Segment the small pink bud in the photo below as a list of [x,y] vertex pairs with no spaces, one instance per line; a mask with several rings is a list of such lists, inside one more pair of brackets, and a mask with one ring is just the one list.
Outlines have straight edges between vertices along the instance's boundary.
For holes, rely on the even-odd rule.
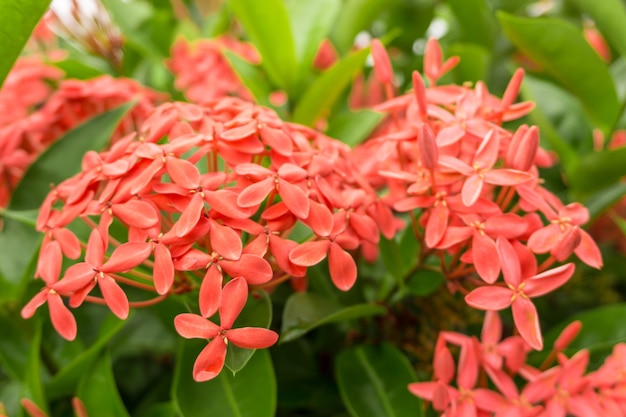
[[429,126],[425,124],[422,124],[421,132],[418,136],[418,145],[420,152],[420,159],[422,163],[426,168],[431,170],[435,168],[437,164],[438,158],[438,149],[436,143],[434,134]]
[[569,324],[561,333],[557,339],[554,344],[554,351],[561,351],[565,349],[577,336],[582,328],[582,323],[578,320]]
[[381,84],[391,84],[393,77],[393,72],[389,57],[383,44],[377,39],[373,39],[371,43],[371,52],[374,63],[374,67],[375,73],[378,79]]
[[423,120],[425,120],[427,116],[427,110],[428,106],[426,96],[426,91],[425,87],[424,82],[419,72],[414,71],[412,75],[412,79],[414,88],[414,93],[416,98],[418,110],[420,115]]

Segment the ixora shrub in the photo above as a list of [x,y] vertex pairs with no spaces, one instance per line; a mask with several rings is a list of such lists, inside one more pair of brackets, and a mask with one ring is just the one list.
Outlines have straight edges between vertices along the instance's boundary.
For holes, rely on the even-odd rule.
[[[40,25],[29,47],[36,50],[18,60],[0,91],[0,244],[1,333],[0,344],[0,415],[63,416],[249,416],[529,416],[626,416],[626,348],[622,329],[602,322],[626,316],[621,304],[594,310],[577,318],[570,314],[545,336],[539,321],[555,323],[549,302],[570,304],[562,286],[603,267],[603,253],[584,226],[597,214],[573,199],[551,179],[562,161],[579,192],[587,187],[571,167],[600,169],[591,162],[575,162],[573,150],[548,128],[550,150],[541,145],[546,118],[532,118],[535,102],[518,100],[527,72],[518,68],[506,82],[501,95],[491,94],[485,81],[454,83],[451,78],[465,58],[445,57],[440,42],[433,37],[424,42],[422,73],[413,69],[403,90],[392,65],[384,43],[376,38],[340,59],[343,35],[335,35],[336,48],[307,22],[322,11],[337,15],[341,6],[333,2],[274,3],[274,17],[247,0],[229,3],[252,43],[244,43],[230,33],[189,43],[180,38],[168,43],[169,88],[159,88],[162,72],[138,81],[118,75],[142,75],[141,53],[158,54],[145,45],[138,26],[117,15],[130,40],[124,52],[120,31],[106,15],[92,27],[75,2],[72,9],[82,31],[58,20],[56,27],[111,65],[116,74],[69,80],[61,69],[76,72],[76,62],[63,61],[62,42]],[[600,33],[588,23],[581,32],[604,58],[591,54],[602,66],[612,56]],[[593,133],[597,148],[610,133],[619,147],[620,131],[603,129]],[[369,54],[373,69],[369,77],[354,78]],[[611,201],[617,200],[624,185],[616,182]],[[539,54],[529,54],[530,65],[542,64]],[[303,37],[283,37],[298,28],[301,23]],[[501,17],[510,31],[516,16]],[[149,9],[132,2],[139,17]],[[232,12],[227,6],[213,25]],[[289,39],[282,52],[274,42]],[[350,97],[341,94],[353,82]],[[342,97],[353,109],[337,104]]]

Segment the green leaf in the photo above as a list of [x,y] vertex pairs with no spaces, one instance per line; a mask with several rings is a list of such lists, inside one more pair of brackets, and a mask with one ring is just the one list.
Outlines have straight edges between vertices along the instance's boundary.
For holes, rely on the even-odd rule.
[[294,293],[287,300],[283,313],[283,317],[280,342],[285,342],[294,340],[315,328],[326,324],[349,320],[376,315],[382,315],[386,313],[386,309],[382,306],[373,304],[358,304],[343,308],[325,297],[312,293]]
[[76,396],[82,400],[90,417],[130,416],[124,405],[117,389],[113,373],[111,360],[109,352],[105,351],[97,360],[84,374],[79,383]]
[[294,42],[290,26],[288,14],[283,0],[266,0],[262,1],[252,0],[232,0],[230,4],[233,12],[244,27],[248,36],[258,50],[262,58],[262,64],[274,84],[283,88],[289,92],[293,82],[297,67],[296,62]]
[[37,209],[18,211],[7,209],[0,207],[0,222],[3,218],[5,219],[9,219],[20,223],[27,226],[34,228],[36,224],[36,220],[38,216],[39,210]]
[[449,55],[460,57],[460,62],[453,70],[455,78],[458,84],[462,84],[468,81],[474,82],[487,79],[491,56],[489,50],[479,45],[466,43],[455,43],[449,47],[448,51]]
[[101,69],[88,65],[88,63],[82,61],[74,58],[70,58],[60,61],[53,62],[52,64],[62,70],[65,74],[65,78],[72,78],[84,80],[97,77],[105,73]]
[[601,1],[589,0],[568,0],[574,4],[583,12],[591,17],[594,21],[596,25],[606,39],[622,56],[626,56],[626,6],[622,0],[605,0]]
[[356,52],[352,53],[336,63],[330,68],[317,77],[305,92],[296,107],[293,116],[293,122],[300,123],[305,125],[312,126],[326,112],[328,112],[339,96],[350,83],[357,72],[362,68],[369,53],[369,47]]
[[335,26],[332,38],[337,49],[343,54],[350,50],[358,33],[368,29],[375,20],[380,17],[381,13],[387,8],[391,9],[396,2],[395,0],[346,0],[343,5],[338,20],[341,23]]
[[0,45],[2,45],[2,51],[0,54],[0,88],[6,77],[20,53],[26,44],[33,30],[42,16],[45,12],[50,4],[51,0],[0,0]]
[[369,110],[359,110],[354,112],[348,111],[343,113],[335,114],[330,118],[328,127],[326,131],[327,135],[337,139],[353,147],[361,143],[370,136],[370,135],[383,119],[384,115],[380,113]]
[[276,408],[276,380],[270,355],[267,350],[260,350],[252,357],[247,366],[234,376],[228,372],[222,371],[215,379],[201,383],[195,382],[192,377],[193,364],[200,350],[206,346],[206,341],[192,340],[181,340],[176,359],[176,366],[172,390],[173,402],[178,411],[177,415],[184,417],[274,417]]
[[53,399],[71,395],[75,390],[79,380],[86,370],[90,368],[93,362],[101,351],[108,343],[111,338],[116,335],[119,331],[126,323],[126,321],[121,320],[110,313],[100,327],[98,337],[93,344],[83,351],[51,378],[46,385],[46,391],[50,399]]
[[429,270],[422,270],[420,269],[413,274],[409,279],[407,283],[407,287],[410,293],[417,296],[424,296],[429,295],[433,292],[446,281],[445,277],[441,271]]
[[42,320],[40,316],[36,319],[34,333],[30,342],[28,354],[28,360],[26,372],[24,377],[25,381],[26,391],[23,396],[35,402],[43,411],[46,411],[47,405],[44,395],[41,374],[41,360],[40,356],[42,337]]
[[[257,291],[249,298],[246,305],[234,323],[233,328],[252,327],[269,328],[272,318],[272,305],[269,295],[264,291]],[[256,350],[240,348],[231,344],[228,348],[225,364],[234,375],[242,369],[243,369]]]
[[423,411],[420,400],[409,392],[407,388],[408,384],[417,380],[416,376],[408,361],[397,348],[389,344],[384,344],[380,346],[358,346],[342,351],[337,357],[335,371],[342,399],[352,417],[408,417],[423,416]]
[[314,57],[323,39],[327,36],[335,21],[341,8],[342,1],[338,0],[290,0],[286,3],[295,47],[295,53],[298,64],[298,74],[301,80],[312,67]]
[[399,281],[403,280],[406,276],[415,266],[419,260],[420,247],[419,243],[415,236],[411,227],[407,227],[400,236],[396,235],[391,241],[381,236],[379,247],[382,261],[389,272]]
[[493,13],[485,0],[446,0],[455,15],[463,34],[463,39],[469,42],[479,44],[491,50],[493,46],[497,26],[493,16]]
[[225,56],[241,81],[254,97],[258,104],[265,106],[270,107],[269,97],[271,92],[271,88],[267,79],[261,71],[259,66],[253,64],[244,59],[240,56],[227,49],[223,50]]
[[148,2],[141,0],[133,0],[129,1],[117,0],[101,0],[103,4],[113,19],[119,26],[124,34],[127,36],[137,31],[143,23],[152,17],[154,13],[153,7]]
[[0,260],[0,287],[3,289],[0,292],[0,300],[8,300],[18,298],[21,291],[32,278],[32,270],[34,267],[34,260],[43,236],[43,235],[35,230],[33,226],[5,217],[0,220]]
[[580,159],[569,174],[570,185],[575,191],[590,192],[598,190],[613,184],[620,180],[626,173],[626,148],[619,148],[614,150],[607,150],[592,152]]
[[594,223],[592,222],[607,209],[614,204],[622,199],[626,194],[626,183],[618,182],[607,188],[593,194],[584,201],[584,205],[589,211],[591,220],[590,223]]
[[100,150],[106,145],[120,121],[136,103],[131,102],[99,115],[89,120],[68,132],[49,147],[31,164],[13,193],[9,205],[10,210],[26,210],[38,208],[50,190],[50,184],[57,184],[80,171],[82,158],[88,150]]
[[593,123],[600,127],[606,135],[610,132],[619,115],[619,105],[614,85],[607,66],[586,41],[578,28],[562,20],[537,18],[522,18],[499,12],[498,16],[504,32],[511,42],[579,99]]
[[599,364],[611,351],[615,344],[626,341],[626,328],[623,324],[626,320],[626,303],[620,303],[598,307],[575,315],[570,317],[564,322],[550,329],[544,336],[545,346],[552,347],[554,342],[565,327],[575,320],[579,320],[582,324],[582,330],[576,338],[568,347],[565,353],[569,356],[582,349],[588,349],[591,355],[592,361],[595,365]]

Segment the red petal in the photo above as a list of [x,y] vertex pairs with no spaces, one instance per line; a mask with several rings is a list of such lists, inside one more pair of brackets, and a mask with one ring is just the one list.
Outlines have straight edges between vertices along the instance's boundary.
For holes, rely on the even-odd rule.
[[350,254],[345,251],[336,243],[331,243],[328,255],[330,275],[333,282],[337,288],[343,291],[349,290],[355,283],[357,276],[357,268],[354,260]]
[[532,175],[526,172],[509,169],[497,169],[484,172],[484,181],[487,183],[497,185],[508,186],[517,185],[529,181],[533,179]]
[[210,380],[216,377],[221,371],[224,365],[227,350],[225,342],[222,337],[215,337],[201,352],[194,363],[193,372],[193,377],[196,382],[202,382]]
[[51,285],[58,281],[61,272],[63,257],[60,243],[57,241],[52,241],[45,246],[39,257],[38,261],[37,272],[48,285]]
[[220,314],[220,324],[223,329],[231,329],[236,319],[246,304],[248,297],[248,284],[244,278],[239,277],[231,280],[225,285],[222,291],[222,299],[219,310]]
[[241,207],[254,207],[260,205],[274,188],[274,177],[270,177],[258,182],[250,185],[243,190],[239,195],[237,199],[237,204]]
[[449,210],[447,206],[442,204],[437,204],[429,211],[429,215],[425,229],[425,242],[428,247],[433,248],[440,242],[446,232],[446,229],[448,225]]
[[357,234],[363,239],[375,244],[377,244],[379,240],[380,233],[377,224],[369,216],[355,212],[351,212],[350,215],[349,222],[352,227]]
[[303,243],[294,249],[289,256],[290,261],[297,265],[308,267],[316,264],[322,261],[326,256],[328,252],[330,243],[331,242],[326,239]]
[[290,156],[293,152],[293,144],[291,139],[282,129],[278,129],[272,128],[263,124],[260,130],[261,138],[266,145],[276,152],[282,155],[286,156]]
[[210,317],[217,311],[220,306],[221,301],[223,276],[215,264],[213,264],[208,269],[203,278],[199,293],[199,305],[201,313],[203,317]]
[[54,290],[62,294],[68,294],[79,290],[93,282],[97,273],[91,264],[83,262],[71,266],[67,269],[62,279],[53,285]]
[[52,323],[57,332],[64,338],[69,341],[71,341],[75,339],[77,332],[77,327],[75,319],[71,312],[65,305],[60,295],[51,291],[48,297],[48,303],[51,320]]
[[228,341],[239,347],[249,349],[254,349],[267,348],[275,344],[278,339],[278,335],[274,332],[268,329],[251,327],[245,327],[243,328],[233,329],[228,331],[226,336]]
[[220,138],[229,141],[237,141],[245,138],[256,133],[257,131],[257,121],[253,120],[241,126],[236,127],[223,132],[220,134]]
[[594,268],[599,269],[603,266],[602,256],[600,251],[597,245],[591,236],[585,231],[581,229],[580,232],[581,241],[574,251],[577,256],[585,263],[590,266]]
[[27,319],[33,316],[39,307],[46,303],[50,289],[46,287],[44,288],[38,293],[22,308],[21,313],[22,318]]
[[62,250],[65,256],[71,259],[77,259],[81,254],[81,249],[80,242],[74,233],[67,229],[60,228],[62,229],[53,229],[52,233],[55,240],[59,241]]
[[153,277],[156,291],[160,295],[166,294],[170,289],[173,283],[175,271],[170,251],[165,245],[160,243],[155,246],[154,253],[154,262]]
[[182,213],[175,225],[174,224],[176,236],[182,237],[189,233],[197,224],[204,208],[204,199],[200,193],[195,193],[187,206]]
[[188,339],[195,338],[210,339],[217,336],[220,330],[220,327],[208,320],[196,314],[186,313],[176,315],[174,322],[176,330],[181,337]]
[[473,174],[467,178],[463,185],[462,192],[462,200],[464,205],[468,207],[472,206],[476,202],[480,196],[481,192],[483,188],[483,180],[477,174]]
[[258,256],[250,254],[243,254],[238,261],[232,261],[224,260],[219,263],[222,268],[232,277],[243,277],[250,285],[257,285],[265,283],[272,279],[273,273],[271,266],[266,260]]
[[528,299],[518,295],[512,305],[513,318],[517,329],[526,342],[534,349],[540,351],[543,347],[543,343],[536,309],[533,303]]
[[501,340],[502,334],[502,323],[498,313],[492,310],[488,310],[485,315],[483,326],[481,334],[481,340],[483,344],[495,344]]
[[303,222],[313,230],[316,235],[326,237],[330,235],[333,227],[333,216],[330,210],[325,205],[309,199],[309,215],[306,219],[302,219]]
[[107,305],[116,316],[123,320],[127,319],[129,312],[129,305],[128,300],[124,292],[115,281],[114,279],[107,275],[98,278],[98,283],[104,299]]
[[237,205],[238,196],[235,192],[228,190],[219,190],[214,192],[205,192],[205,199],[210,205],[212,210],[214,210],[228,217],[235,219],[245,219],[250,217],[256,210],[255,206],[249,209],[241,208]]
[[310,206],[308,197],[302,189],[290,183],[283,179],[279,179],[279,193],[284,203],[293,214],[299,218],[304,219],[308,217],[309,215]]
[[122,204],[116,204],[111,207],[114,215],[120,220],[128,226],[144,229],[152,227],[160,222],[158,214],[153,206],[147,202],[135,199],[134,199]]
[[143,263],[150,255],[152,251],[152,247],[150,243],[138,242],[128,242],[117,247],[112,254],[110,258],[100,269],[103,272],[110,273],[114,273],[127,271]]
[[93,266],[98,267],[102,265],[106,248],[104,244],[101,236],[97,229],[93,229],[91,233],[88,241],[85,258],[85,261]]
[[519,286],[522,278],[521,273],[521,267],[517,252],[508,240],[498,236],[497,245],[497,257],[502,266],[502,270],[505,282],[515,287]]
[[280,178],[282,178],[291,183],[295,183],[306,179],[309,173],[304,169],[294,164],[286,163],[279,168],[277,173]]
[[501,310],[511,305],[513,293],[510,289],[496,286],[483,286],[475,289],[465,296],[465,300],[468,305],[474,308],[482,310]]
[[186,189],[190,190],[195,189],[199,186],[200,180],[200,173],[194,164],[188,161],[172,157],[168,157],[166,163],[166,169],[172,181]]
[[479,233],[480,232],[475,232],[472,241],[472,246],[471,250],[473,263],[478,275],[486,282],[490,284],[494,283],[498,278],[500,271],[500,260],[495,242],[490,238]]
[[236,260],[240,258],[242,253],[242,248],[243,248],[241,239],[236,231],[229,227],[220,224],[211,219],[210,240],[213,250],[224,258],[230,260]]
[[553,291],[566,283],[571,277],[575,271],[575,267],[573,263],[570,263],[551,269],[524,281],[524,292],[530,297],[538,297]]
[[551,224],[534,232],[529,238],[527,244],[528,248],[535,253],[545,253],[550,251],[555,246],[556,246],[561,236],[561,231],[559,225],[555,224]]

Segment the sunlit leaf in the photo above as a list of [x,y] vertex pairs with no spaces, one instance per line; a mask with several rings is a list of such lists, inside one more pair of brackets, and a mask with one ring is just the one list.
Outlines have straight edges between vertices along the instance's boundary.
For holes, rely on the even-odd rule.
[[380,16],[381,12],[387,8],[392,8],[397,2],[393,0],[346,0],[343,5],[338,20],[341,24],[336,25],[332,35],[332,39],[335,45],[341,53],[346,53],[353,45],[356,35],[362,31],[368,30],[371,24]]

